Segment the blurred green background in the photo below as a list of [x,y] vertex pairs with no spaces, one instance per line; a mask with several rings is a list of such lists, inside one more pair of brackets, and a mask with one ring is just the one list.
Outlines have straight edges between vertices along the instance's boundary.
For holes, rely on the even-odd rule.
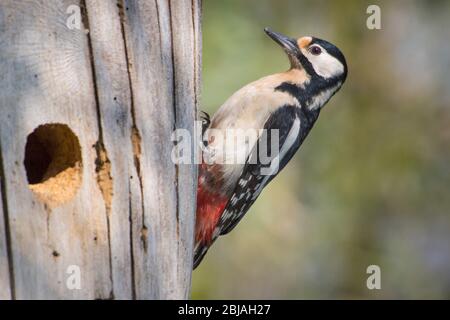
[[[275,180],[267,187],[247,215],[232,233],[219,239],[213,246],[198,269],[194,271],[192,299],[259,298],[277,299],[320,298],[361,298],[365,299],[394,298],[450,298],[450,1],[385,1],[205,0],[203,4],[203,76],[202,109],[212,113],[238,88],[265,75],[287,70],[288,61],[281,49],[263,33],[265,25],[294,37],[313,35],[333,42],[345,53],[349,68],[349,75],[342,89],[323,110],[317,123],[297,155]],[[371,4],[378,4],[381,9],[382,30],[369,30],[366,26],[366,9]],[[368,290],[366,286],[366,268],[373,264],[381,266],[381,290]]]

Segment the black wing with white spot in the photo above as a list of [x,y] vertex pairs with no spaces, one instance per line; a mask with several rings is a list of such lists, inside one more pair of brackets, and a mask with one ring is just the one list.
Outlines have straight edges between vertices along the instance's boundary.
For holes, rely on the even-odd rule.
[[[220,234],[222,235],[226,234],[232,230],[242,218],[260,194],[262,190],[286,165],[293,156],[300,146],[312,127],[318,116],[319,111],[309,111],[305,112],[300,108],[293,106],[284,106],[272,114],[266,122],[264,129],[264,135],[258,141],[247,160],[240,178],[224,211],[217,227]],[[267,161],[263,161],[259,154],[258,150],[266,147],[268,152],[262,152],[263,155],[269,155]],[[271,150],[272,139],[279,139],[278,150]],[[272,129],[278,129],[278,135],[270,130]]]

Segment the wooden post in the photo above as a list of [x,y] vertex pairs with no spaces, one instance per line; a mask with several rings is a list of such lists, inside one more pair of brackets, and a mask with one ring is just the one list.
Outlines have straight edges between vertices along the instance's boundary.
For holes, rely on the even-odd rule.
[[201,57],[200,0],[1,0],[0,6],[0,299],[159,299],[188,298],[191,279],[196,187],[196,165],[175,165],[171,159],[174,143],[170,138],[175,128],[186,128],[193,134],[197,110]]

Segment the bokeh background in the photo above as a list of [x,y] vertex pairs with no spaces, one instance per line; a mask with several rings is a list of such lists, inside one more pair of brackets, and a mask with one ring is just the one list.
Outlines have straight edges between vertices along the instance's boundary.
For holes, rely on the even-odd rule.
[[[202,109],[212,113],[235,91],[244,85],[263,76],[287,70],[288,61],[281,49],[263,33],[265,25],[294,37],[312,35],[332,41],[345,53],[349,67],[349,76],[342,89],[323,110],[318,121],[300,151],[278,177],[264,191],[242,222],[228,235],[217,241],[193,275],[193,298],[243,298],[295,299],[306,298],[356,298],[369,299],[450,298],[450,1],[386,1],[206,0],[203,4],[203,80]],[[369,30],[366,26],[366,9],[372,3],[381,7],[382,30]],[[381,290],[368,290],[366,286],[366,267],[374,264],[381,267]]]

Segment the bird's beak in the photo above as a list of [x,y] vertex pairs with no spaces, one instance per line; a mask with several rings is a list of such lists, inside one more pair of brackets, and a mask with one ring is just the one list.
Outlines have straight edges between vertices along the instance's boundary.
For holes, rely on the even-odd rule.
[[266,27],[264,30],[269,37],[270,37],[281,46],[288,55],[292,56],[296,56],[301,53],[300,52],[297,42],[295,39],[291,38],[279,33],[273,31],[269,28]]

